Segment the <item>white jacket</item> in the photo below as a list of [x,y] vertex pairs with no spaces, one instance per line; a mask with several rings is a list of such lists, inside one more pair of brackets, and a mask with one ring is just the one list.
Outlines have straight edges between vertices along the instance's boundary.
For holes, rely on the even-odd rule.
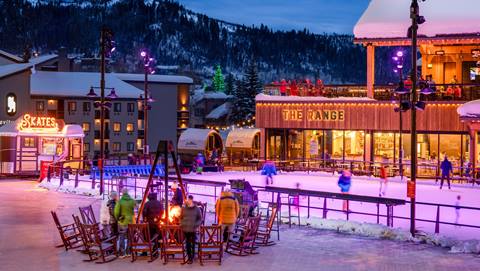
[[100,222],[102,225],[106,225],[110,224],[110,218],[111,220],[109,209],[107,205],[109,200],[108,198],[104,200],[103,200],[101,204],[100,211]]

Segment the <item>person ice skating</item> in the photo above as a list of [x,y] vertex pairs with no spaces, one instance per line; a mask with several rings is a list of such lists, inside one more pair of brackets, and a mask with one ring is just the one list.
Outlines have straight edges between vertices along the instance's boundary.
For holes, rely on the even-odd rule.
[[383,164],[380,168],[380,184],[379,193],[379,197],[385,196],[386,194],[388,180],[387,175],[387,167],[384,165]]
[[185,205],[182,209],[180,216],[180,224],[185,237],[186,245],[187,256],[188,258],[187,263],[189,264],[193,263],[195,252],[196,231],[202,222],[202,215],[200,210],[193,201],[193,197],[189,195],[189,198],[185,201]]
[[233,231],[234,230],[236,221],[240,213],[240,209],[239,204],[233,193],[228,190],[221,192],[221,197],[217,201],[215,206],[218,219],[218,224],[221,225],[221,229],[223,234],[223,241],[226,242]]
[[261,174],[266,176],[266,185],[273,184],[273,175],[277,175],[277,173],[275,165],[273,162],[267,160],[263,166]]
[[204,165],[205,165],[205,158],[201,152],[199,152],[196,157],[195,159],[196,169],[196,173],[198,174],[202,174]]
[[455,224],[458,224],[459,223],[460,213],[461,197],[462,196],[458,195],[456,200],[455,203],[455,212],[456,216],[455,220]]
[[[339,188],[340,187],[342,195],[343,194],[348,194],[351,186],[351,173],[347,170],[343,170],[339,178],[338,183]],[[343,203],[343,211],[349,211],[349,204],[348,200],[344,200]]]
[[180,208],[183,204],[183,194],[181,189],[176,181],[174,181],[171,187],[173,194],[171,201],[172,206],[180,206]]
[[127,236],[128,224],[133,223],[134,219],[134,214],[135,202],[128,193],[128,189],[124,188],[122,191],[122,196],[118,202],[115,206],[114,213],[115,218],[118,222],[119,240],[119,248],[118,246],[120,256],[123,258],[130,254],[128,241]]
[[103,226],[103,228],[107,228],[109,233],[112,235],[118,235],[118,224],[116,219],[115,218],[114,212],[115,206],[118,200],[118,195],[116,191],[111,191],[109,198],[103,201],[101,206],[100,213],[100,221]]
[[441,179],[440,189],[442,189],[444,183],[444,179],[446,178],[448,183],[448,188],[451,189],[450,174],[453,174],[453,169],[452,164],[448,159],[446,155],[440,166],[442,174]]
[[143,211],[142,216],[143,214],[143,220],[149,224],[150,236],[154,236],[155,234],[159,234],[159,223],[161,219],[161,216],[163,212],[163,206],[159,200],[157,198],[157,194],[155,193],[149,193],[148,196],[148,202],[146,202]]

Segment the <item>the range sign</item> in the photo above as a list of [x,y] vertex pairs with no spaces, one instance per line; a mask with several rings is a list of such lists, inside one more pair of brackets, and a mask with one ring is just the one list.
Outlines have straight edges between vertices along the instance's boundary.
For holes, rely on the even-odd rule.
[[32,116],[29,114],[25,114],[22,119],[18,127],[18,130],[23,131],[30,131],[53,132],[58,132],[58,125],[57,121],[54,117],[36,116]]
[[6,97],[6,103],[5,107],[7,115],[11,116],[15,116],[17,112],[17,98],[15,94],[13,93],[9,93]]
[[282,116],[284,121],[302,121],[305,119],[310,122],[311,121],[345,121],[345,110],[325,110],[327,109],[319,110],[313,110],[309,109],[305,111],[301,109],[297,110],[298,109],[284,109],[282,112]]

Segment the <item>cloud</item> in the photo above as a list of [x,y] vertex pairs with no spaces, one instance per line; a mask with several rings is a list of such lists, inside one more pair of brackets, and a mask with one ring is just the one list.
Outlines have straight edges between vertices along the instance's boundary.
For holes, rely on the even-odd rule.
[[310,32],[317,33],[352,33],[353,27],[358,20],[368,4],[369,0],[240,0],[179,0],[185,7],[194,11],[205,14],[211,17],[234,23],[249,25],[257,25],[264,24],[274,29],[283,30],[292,30],[290,29],[302,30],[306,27]]

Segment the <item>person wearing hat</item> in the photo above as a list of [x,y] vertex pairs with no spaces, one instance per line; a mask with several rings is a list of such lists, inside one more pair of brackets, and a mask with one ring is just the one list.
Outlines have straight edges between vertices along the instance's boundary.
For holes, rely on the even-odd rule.
[[[342,172],[339,178],[338,183],[339,188],[340,187],[342,195],[343,194],[348,194],[351,187],[351,175],[350,171],[346,170],[342,170]],[[347,212],[349,209],[349,204],[348,200],[344,200],[343,203],[343,211]]]
[[111,191],[109,196],[110,197],[105,199],[102,203],[100,211],[100,221],[103,226],[103,228],[108,229],[108,232],[112,235],[118,235],[118,224],[116,218],[115,220],[114,212],[115,206],[118,200],[118,195],[116,191]]
[[149,224],[150,235],[152,238],[155,234],[159,234],[159,223],[161,219],[161,216],[163,212],[163,207],[161,203],[157,198],[157,193],[149,193],[148,196],[148,202],[145,204],[142,215],[143,215],[143,220]]
[[238,201],[235,197],[233,193],[228,190],[226,190],[221,193],[221,197],[217,201],[215,206],[218,219],[218,224],[221,225],[223,236],[223,241],[225,242],[228,240],[229,236],[234,230],[236,221],[240,213],[240,209]]

